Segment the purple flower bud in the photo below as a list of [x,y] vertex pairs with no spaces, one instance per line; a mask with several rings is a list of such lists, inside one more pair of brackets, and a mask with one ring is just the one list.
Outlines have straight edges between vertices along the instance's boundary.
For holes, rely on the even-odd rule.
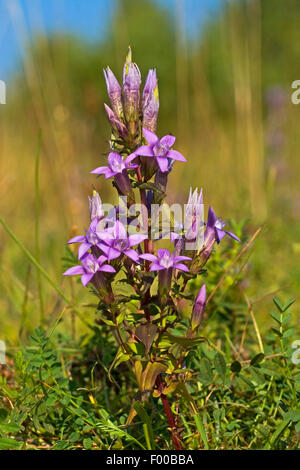
[[140,93],[141,79],[141,74],[139,69],[136,64],[132,62],[131,50],[129,47],[129,52],[126,58],[123,71],[123,89],[124,111],[125,116],[127,123],[136,122],[139,116]]
[[90,217],[92,221],[96,218],[99,222],[104,216],[104,212],[102,206],[102,202],[100,196],[94,189],[92,198],[88,197],[89,203]]
[[116,114],[105,104],[104,103],[105,110],[109,121],[112,127],[122,139],[126,139],[128,132],[126,126],[121,122]]
[[122,117],[123,113],[122,101],[121,96],[121,87],[118,82],[118,81],[113,73],[108,66],[105,70],[103,70],[106,83],[107,89],[111,104],[113,110],[116,115],[120,118]]
[[204,314],[206,305],[206,288],[205,284],[203,284],[198,293],[196,297],[192,313],[191,321],[191,325],[192,331],[196,330],[201,324],[203,319]]
[[159,109],[159,94],[157,80],[156,71],[155,69],[151,69],[148,74],[143,92],[142,104],[143,114],[143,127],[153,132],[157,131],[156,130],[158,113]]

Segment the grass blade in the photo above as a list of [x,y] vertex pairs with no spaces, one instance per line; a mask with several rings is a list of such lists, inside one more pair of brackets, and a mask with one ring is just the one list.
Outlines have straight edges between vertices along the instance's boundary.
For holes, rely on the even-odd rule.
[[209,446],[205,430],[203,423],[199,414],[195,414],[194,417],[195,422],[199,433],[203,442],[205,450],[209,450]]
[[[39,130],[38,135],[38,140],[36,153],[35,166],[35,253],[37,262],[40,264],[40,257],[39,234],[39,214],[40,210],[39,191],[39,166],[40,158],[41,136],[41,130]],[[40,306],[40,323],[42,327],[44,327],[45,321],[44,307],[42,287],[41,276],[41,272],[37,267],[37,278],[38,290]]]

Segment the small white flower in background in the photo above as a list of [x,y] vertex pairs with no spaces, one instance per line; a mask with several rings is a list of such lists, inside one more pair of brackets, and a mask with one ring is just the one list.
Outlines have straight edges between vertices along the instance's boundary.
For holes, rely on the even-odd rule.
[[2,364],[6,364],[6,346],[5,342],[0,340],[0,365]]

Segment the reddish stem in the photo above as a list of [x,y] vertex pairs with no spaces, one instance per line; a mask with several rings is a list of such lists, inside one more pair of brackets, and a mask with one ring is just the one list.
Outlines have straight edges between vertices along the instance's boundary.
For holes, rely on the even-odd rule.
[[[162,393],[161,394],[161,398],[166,415],[171,431],[172,439],[176,450],[182,450],[182,448],[180,440],[177,433],[176,425],[172,412],[167,396]],[[160,392],[163,388],[163,383],[161,375],[159,375],[156,380],[157,387]]]

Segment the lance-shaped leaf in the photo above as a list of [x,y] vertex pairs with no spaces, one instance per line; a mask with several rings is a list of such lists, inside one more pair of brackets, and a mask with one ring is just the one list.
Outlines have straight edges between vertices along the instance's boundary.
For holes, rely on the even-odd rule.
[[156,379],[158,375],[166,371],[167,367],[163,364],[156,362],[152,363],[148,363],[146,368],[144,372],[143,373],[143,380],[142,387],[143,385],[143,390],[152,390],[154,386]]
[[124,353],[121,347],[120,347],[112,363],[109,368],[108,373],[108,377],[111,382],[114,383],[114,381],[111,376],[111,373],[113,369],[117,367],[120,363],[125,362],[127,362],[130,358],[130,356],[129,355]]
[[203,342],[207,339],[203,337],[189,338],[176,336],[169,333],[164,333],[166,334],[163,334],[159,343],[159,348],[163,348],[161,349],[167,348],[175,344],[176,344],[185,348],[194,346]]
[[142,324],[144,325],[140,325],[136,328],[135,335],[145,346],[146,355],[147,354],[149,354],[152,345],[156,334],[158,329],[156,325],[152,324]]

